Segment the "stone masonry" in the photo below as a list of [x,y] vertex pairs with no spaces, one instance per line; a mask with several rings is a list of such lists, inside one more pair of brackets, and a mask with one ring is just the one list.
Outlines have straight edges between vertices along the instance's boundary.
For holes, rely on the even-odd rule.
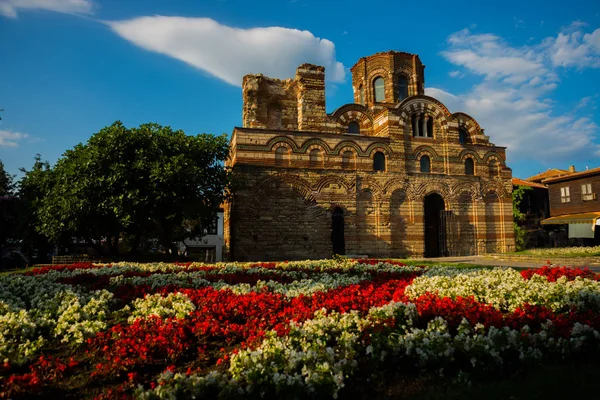
[[379,257],[469,255],[514,250],[511,171],[505,164],[505,148],[493,145],[478,123],[466,113],[451,113],[441,102],[424,94],[424,67],[417,55],[391,51],[362,58],[351,68],[355,103],[345,105],[327,115],[325,105],[325,67],[306,64],[299,66],[294,79],[280,80],[258,75],[246,75],[243,80],[243,125],[233,130],[229,165],[244,178],[244,186],[225,208],[225,240],[231,260],[284,260],[331,257],[336,240],[341,253]]

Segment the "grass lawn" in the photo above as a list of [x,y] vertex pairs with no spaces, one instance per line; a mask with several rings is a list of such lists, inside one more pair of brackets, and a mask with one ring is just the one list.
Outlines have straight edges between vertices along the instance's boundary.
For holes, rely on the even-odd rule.
[[512,256],[520,256],[544,258],[549,257],[571,258],[584,257],[600,257],[600,246],[591,246],[587,247],[573,247],[551,248],[545,248],[531,249],[505,254]]

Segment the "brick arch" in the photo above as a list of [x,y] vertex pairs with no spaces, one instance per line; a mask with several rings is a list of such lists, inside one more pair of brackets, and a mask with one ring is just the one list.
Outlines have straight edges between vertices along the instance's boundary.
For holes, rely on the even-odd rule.
[[372,116],[361,111],[355,110],[348,110],[341,114],[337,120],[338,128],[340,131],[340,133],[346,133],[348,125],[352,122],[358,122],[360,129],[360,135],[373,136],[373,123]]
[[408,183],[408,181],[404,178],[393,178],[389,180],[388,180],[383,187],[383,192],[387,194],[390,194],[398,190],[405,192],[407,191]]
[[341,209],[343,211],[344,217],[345,217],[351,214],[351,213],[346,206],[337,202],[331,202],[329,206],[328,210],[331,214],[337,208]]
[[467,114],[462,112],[457,112],[452,114],[451,119],[458,124],[459,128],[462,127],[466,129],[470,137],[471,143],[475,144],[480,143],[485,143],[486,141],[483,131],[478,122],[474,118]]
[[320,139],[316,138],[310,138],[305,141],[300,148],[301,151],[305,153],[311,149],[316,147],[320,147],[324,152],[325,154],[330,155],[335,154],[326,142]]
[[333,150],[333,154],[337,155],[339,156],[342,152],[343,150],[350,149],[354,150],[354,151],[358,157],[358,155],[363,156],[367,155],[366,154],[358,144],[354,142],[350,141],[342,141],[337,144]]
[[499,164],[499,166],[504,166],[504,159],[498,152],[492,151],[488,151],[483,157],[484,162],[487,164],[489,163],[490,159],[492,159],[492,158],[497,160]]
[[373,143],[365,150],[365,155],[367,155],[371,158],[373,157],[373,153],[377,151],[382,151],[387,156],[385,157],[390,157],[393,153],[392,149],[386,144],[382,143]]
[[499,199],[507,198],[510,197],[510,193],[506,189],[504,185],[496,181],[487,181],[482,187],[481,191],[482,197],[484,197],[492,193],[498,196]]
[[480,194],[478,188],[474,183],[468,182],[460,182],[451,187],[451,192],[454,197],[460,197],[461,194],[467,192],[470,196],[474,200],[480,197]]
[[451,115],[448,110],[442,103],[431,97],[424,95],[416,95],[408,98],[395,106],[396,112],[400,114],[401,119],[404,126],[412,127],[412,116],[415,114],[425,114],[432,118],[433,118],[435,138],[446,137],[449,129],[450,115]]
[[339,184],[345,189],[347,193],[351,193],[352,185],[347,182],[341,177],[337,175],[326,175],[318,180],[312,187],[313,190],[320,193],[325,186],[329,184]]
[[451,115],[452,119],[460,123],[473,127],[476,132],[480,132],[481,128],[479,124],[474,118],[467,114],[463,112],[456,112]]
[[467,157],[467,156],[471,156],[475,161],[480,163],[484,160],[474,151],[469,149],[465,149],[459,154],[458,158],[460,161],[464,161]]
[[373,195],[373,200],[377,199],[378,200],[382,198],[383,193],[383,189],[379,183],[374,180],[370,179],[364,179],[361,183],[361,190],[356,192],[363,192],[366,190],[370,191]]
[[336,122],[339,122],[341,118],[344,123],[343,119],[348,113],[352,111],[358,114],[360,114],[363,116],[360,118],[365,118],[369,119],[372,124],[373,118],[372,113],[367,107],[360,104],[351,103],[342,106],[336,109],[331,115]]
[[276,136],[278,137],[274,137],[268,141],[265,147],[270,150],[272,151],[277,147],[280,145],[284,145],[290,149],[294,152],[299,152],[300,150],[296,143],[291,139],[288,137],[280,136]]
[[268,191],[268,186],[274,183],[284,183],[302,195],[307,201],[316,202],[314,194],[315,194],[309,182],[297,176],[288,174],[276,174],[278,175],[266,177],[257,183],[257,195],[259,203],[262,199],[261,192]]
[[414,196],[413,199],[418,200],[422,200],[429,194],[433,193],[437,193],[447,202],[450,197],[450,189],[448,185],[444,183],[440,182],[423,182],[409,185],[410,193]]
[[293,151],[290,145],[285,141],[281,141],[279,142],[274,144],[271,149],[272,153],[274,153],[275,160],[275,164],[277,167],[277,150],[282,147],[286,149],[286,151],[285,156],[283,160],[283,164],[279,166],[287,165],[291,165],[291,154]]
[[443,114],[445,118],[449,118],[453,115],[449,111],[445,105],[438,100],[432,97],[425,95],[414,95],[416,96],[411,96],[405,99],[394,107],[397,110],[402,111],[406,111],[410,110],[410,106],[414,103],[421,104],[428,104],[432,105]]
[[418,147],[413,151],[413,155],[416,160],[419,161],[422,155],[426,154],[430,156],[431,161],[442,162],[443,160],[438,154],[433,147],[427,145],[423,145]]
[[292,152],[293,150],[289,143],[286,141],[281,141],[274,143],[271,147],[271,151],[275,151],[277,148],[282,147],[286,148],[289,151],[287,152]]

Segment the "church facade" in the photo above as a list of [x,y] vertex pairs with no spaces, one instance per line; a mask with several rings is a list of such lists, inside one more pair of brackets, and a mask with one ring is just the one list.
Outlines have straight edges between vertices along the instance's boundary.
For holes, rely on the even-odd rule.
[[228,164],[242,179],[242,186],[231,202],[225,205],[224,232],[229,260],[283,260],[327,258],[333,254],[360,255],[383,257],[470,255],[514,250],[511,185],[512,171],[505,164],[505,148],[494,145],[473,117],[460,112],[452,113],[439,101],[424,94],[424,66],[417,55],[392,51],[361,58],[351,69],[354,101],[327,115],[325,104],[325,67],[308,64],[300,65],[293,79],[281,80],[259,75],[246,75],[243,80],[243,124],[232,132]]

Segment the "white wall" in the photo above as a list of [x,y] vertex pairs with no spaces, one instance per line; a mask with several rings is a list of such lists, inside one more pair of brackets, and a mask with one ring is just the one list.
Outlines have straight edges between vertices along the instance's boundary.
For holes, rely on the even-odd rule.
[[217,235],[206,235],[201,238],[190,239],[186,239],[178,245],[181,252],[185,251],[186,247],[202,248],[206,248],[215,247],[216,253],[216,262],[222,261],[223,257],[224,235],[223,212],[219,212],[217,215],[218,220],[217,223]]

